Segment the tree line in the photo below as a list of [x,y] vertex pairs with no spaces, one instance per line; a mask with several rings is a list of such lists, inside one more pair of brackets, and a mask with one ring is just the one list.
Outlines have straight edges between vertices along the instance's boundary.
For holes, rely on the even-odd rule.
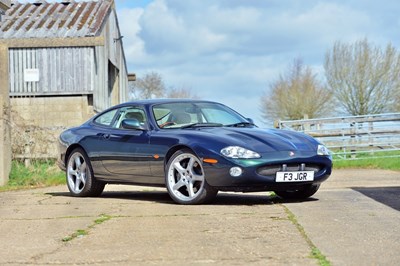
[[[260,98],[260,104],[262,117],[266,122],[277,119],[290,120],[302,119],[306,116],[310,118],[327,117],[339,114],[359,115],[374,114],[389,112],[400,112],[400,54],[393,45],[389,44],[383,49],[372,44],[366,38],[352,43],[335,42],[331,49],[327,51],[323,65],[325,76],[323,80],[319,79],[310,66],[305,65],[301,58],[296,58],[276,80],[270,83],[269,87]],[[150,72],[129,85],[132,99],[164,98],[197,98],[190,88],[180,87],[182,88],[171,87],[167,89],[161,75],[156,72]]]
[[325,82],[320,81],[309,66],[304,65],[301,59],[295,59],[284,73],[279,76],[277,80],[271,83],[269,89],[261,98],[261,108],[262,116],[265,120],[280,119],[294,120],[303,119],[305,115],[310,118],[333,116],[339,113],[354,115],[378,114],[388,112],[400,112],[400,53],[389,43],[384,50],[370,43],[366,38],[352,43],[336,42],[331,49],[326,53],[324,62]]

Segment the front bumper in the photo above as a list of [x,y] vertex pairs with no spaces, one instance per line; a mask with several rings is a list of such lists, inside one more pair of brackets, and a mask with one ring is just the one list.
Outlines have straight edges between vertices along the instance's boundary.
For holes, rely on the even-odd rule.
[[[305,185],[322,183],[331,175],[332,167],[332,159],[328,156],[322,156],[315,155],[311,156],[301,156],[294,158],[279,158],[279,156],[274,159],[270,158],[258,159],[249,160],[241,159],[232,159],[220,158],[217,164],[210,164],[204,163],[204,169],[207,182],[212,186],[217,188],[222,191],[240,191],[244,192],[257,191],[284,191],[299,188]],[[314,171],[314,181],[292,182],[276,182],[276,172],[281,171],[298,171],[302,169]],[[239,167],[244,171],[239,177],[230,176],[229,169],[233,167]]]
[[67,144],[61,141],[61,136],[58,140],[58,147],[57,145],[58,150],[58,154],[56,163],[59,168],[64,171],[66,170],[66,162],[65,158],[66,156]]

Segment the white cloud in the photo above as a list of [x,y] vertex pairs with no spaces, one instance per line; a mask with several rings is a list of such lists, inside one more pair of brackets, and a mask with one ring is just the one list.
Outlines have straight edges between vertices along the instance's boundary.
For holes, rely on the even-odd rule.
[[196,94],[205,99],[220,101],[232,106],[245,115],[259,120],[259,97],[295,57],[302,57],[305,64],[311,65],[321,74],[324,55],[336,40],[349,41],[367,37],[373,42],[384,45],[389,42],[399,45],[398,30],[400,21],[396,15],[385,14],[399,14],[400,6],[396,1],[385,0],[381,1],[325,1],[235,0],[154,0],[143,8],[117,10],[119,18],[130,72],[136,72],[139,76],[149,71],[156,71],[162,74],[166,83],[170,85],[191,87]]
[[118,10],[118,18],[120,26],[121,33],[124,37],[124,49],[128,62],[136,62],[146,60],[145,50],[144,52],[145,43],[143,39],[138,36],[141,30],[141,27],[139,23],[139,18],[143,15],[144,10],[140,8],[129,9],[126,8]]

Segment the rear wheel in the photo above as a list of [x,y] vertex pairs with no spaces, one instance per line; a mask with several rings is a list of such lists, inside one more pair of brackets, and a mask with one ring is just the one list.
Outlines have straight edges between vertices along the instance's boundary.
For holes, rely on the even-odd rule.
[[216,197],[218,190],[210,186],[206,181],[204,172],[201,161],[189,149],[184,149],[175,152],[168,162],[166,167],[165,176],[165,182],[169,194],[174,201],[181,204],[201,204],[210,202]]
[[282,198],[287,199],[305,199],[310,197],[315,194],[318,190],[320,186],[319,184],[310,184],[312,185],[307,185],[299,189],[295,190],[279,191],[275,191],[275,194]]
[[71,153],[68,158],[67,162],[66,173],[68,189],[73,196],[81,197],[94,196],[98,196],[104,191],[105,183],[98,181],[94,178],[93,171],[90,161],[84,150],[80,148],[75,148]]

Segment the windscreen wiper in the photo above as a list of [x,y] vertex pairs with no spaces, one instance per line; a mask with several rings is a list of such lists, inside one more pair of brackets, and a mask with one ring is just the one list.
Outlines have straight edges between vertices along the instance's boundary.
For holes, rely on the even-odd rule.
[[250,122],[239,122],[237,123],[226,125],[228,127],[244,127],[251,126],[255,126],[255,124]]
[[181,127],[181,129],[191,128],[202,127],[222,127],[223,125],[224,124],[216,123],[191,123],[193,124],[189,124]]

